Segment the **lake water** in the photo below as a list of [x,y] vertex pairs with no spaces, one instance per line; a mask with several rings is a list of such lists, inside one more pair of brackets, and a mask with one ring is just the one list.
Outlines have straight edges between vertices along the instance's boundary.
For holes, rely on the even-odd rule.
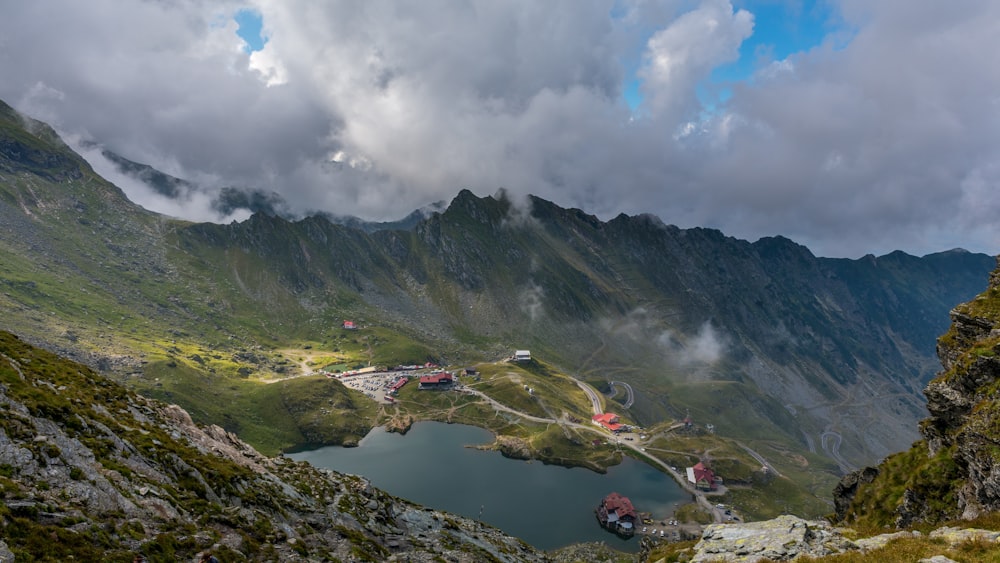
[[579,542],[602,541],[621,551],[638,551],[638,538],[623,539],[602,529],[593,511],[607,493],[617,492],[630,498],[637,511],[650,513],[662,519],[675,508],[675,503],[689,500],[689,496],[671,478],[652,467],[629,458],[603,475],[581,468],[570,468],[509,459],[494,451],[481,451],[464,446],[493,443],[491,432],[476,427],[423,421],[415,425],[405,436],[376,428],[355,448],[329,447],[288,454],[288,458],[307,461],[316,466],[366,477],[376,486],[392,494],[420,504],[475,519],[482,515],[482,520],[543,550],[548,550]]

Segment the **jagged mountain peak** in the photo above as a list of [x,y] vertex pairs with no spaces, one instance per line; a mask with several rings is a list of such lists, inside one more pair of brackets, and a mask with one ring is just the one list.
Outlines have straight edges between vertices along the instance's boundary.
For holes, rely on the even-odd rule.
[[483,224],[499,224],[512,205],[510,200],[504,197],[496,198],[490,196],[478,197],[471,190],[462,189],[451,201],[445,210],[440,214],[442,219],[446,220],[455,219],[472,219]]

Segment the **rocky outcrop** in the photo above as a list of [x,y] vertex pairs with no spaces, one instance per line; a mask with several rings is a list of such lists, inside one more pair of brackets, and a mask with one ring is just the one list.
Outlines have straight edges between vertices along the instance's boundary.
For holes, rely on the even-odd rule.
[[388,432],[393,432],[401,434],[406,434],[411,428],[415,421],[412,415],[403,413],[394,415],[384,426]]
[[1000,262],[998,258],[998,267],[990,276],[988,289],[968,302],[955,307],[951,312],[952,327],[938,340],[937,351],[943,368],[925,388],[929,417],[920,424],[921,439],[908,451],[890,457],[879,467],[878,474],[867,479],[855,474],[845,477],[835,493],[838,519],[848,522],[868,519],[870,524],[906,528],[919,523],[934,523],[957,518],[969,519],[1000,510],[1000,398],[997,394],[1000,383]]
[[835,513],[838,521],[842,521],[846,518],[852,502],[860,486],[872,482],[878,474],[878,468],[866,467],[865,468],[852,472],[842,478],[833,491],[833,499],[835,507]]
[[695,552],[692,563],[716,561],[727,561],[754,562],[767,560],[778,561],[790,560],[800,556],[823,556],[855,550],[859,548],[826,522],[803,520],[794,516],[785,515],[772,520],[737,525],[725,524],[713,524],[706,528],[700,541],[694,548]]
[[[892,541],[924,537],[919,531],[903,531],[850,540],[844,534],[851,531],[834,527],[823,521],[809,521],[786,515],[769,521],[739,524],[714,524],[707,527],[688,560],[692,563],[729,562],[753,563],[763,561],[786,561],[804,557],[819,557],[854,552],[866,554],[865,560],[877,561],[879,550],[892,549]],[[996,544],[1000,539],[1000,532],[975,528],[944,527],[933,531],[925,538],[928,543],[940,548],[941,552],[972,543]],[[936,555],[926,561],[951,561],[943,555]]]
[[504,456],[512,459],[529,460],[533,458],[533,452],[530,444],[521,438],[503,435],[497,435],[494,443],[485,447],[488,449],[493,449],[498,451]]
[[1000,377],[1000,266],[990,275],[990,288],[975,299],[952,310],[952,330],[939,340],[938,352],[945,370],[926,387],[930,417],[920,427],[932,456],[943,450],[951,450],[962,474],[962,483],[956,492],[958,510],[963,518],[970,519],[985,513],[1000,510],[1000,460],[995,459],[1000,440],[1000,426],[996,420],[1000,410],[996,390]]
[[[952,444],[959,430],[968,420],[968,416],[977,405],[988,399],[989,385],[995,381],[1000,373],[1000,362],[990,352],[992,348],[995,353],[1000,337],[1000,331],[997,324],[998,320],[966,312],[966,307],[961,306],[952,311],[952,327],[948,334],[939,341],[938,352],[944,369],[940,376],[928,384],[925,390],[930,416],[922,425],[922,433],[933,453]],[[1000,290],[1000,286],[991,286],[992,291]]]

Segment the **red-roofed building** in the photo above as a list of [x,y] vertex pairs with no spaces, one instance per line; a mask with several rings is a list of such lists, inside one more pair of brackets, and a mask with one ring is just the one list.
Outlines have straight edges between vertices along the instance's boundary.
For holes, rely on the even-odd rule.
[[408,382],[408,378],[404,377],[401,377],[395,381],[390,388],[389,393],[391,394],[395,394]]
[[717,490],[716,477],[713,471],[705,466],[701,461],[694,466],[687,468],[687,480],[699,490]]
[[638,516],[629,498],[615,492],[606,496],[596,510],[597,517],[601,525],[606,529],[624,536],[632,536],[635,531],[635,526]]
[[422,389],[438,388],[451,385],[454,381],[452,375],[448,372],[441,372],[423,376],[419,379],[419,388]]
[[352,330],[356,330],[356,326],[354,322],[349,320],[345,320],[343,323],[343,328],[345,329]]
[[612,432],[618,432],[622,430],[624,426],[619,423],[619,417],[611,412],[592,416],[592,422],[597,425],[607,429]]

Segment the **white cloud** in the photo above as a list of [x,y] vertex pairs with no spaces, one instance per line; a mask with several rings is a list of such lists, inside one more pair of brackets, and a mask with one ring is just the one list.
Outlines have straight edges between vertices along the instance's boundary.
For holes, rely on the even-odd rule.
[[545,313],[544,302],[544,288],[533,283],[530,287],[524,289],[518,296],[518,302],[522,311],[528,315],[532,322],[542,319]]
[[687,367],[697,365],[711,365],[723,358],[726,348],[725,339],[717,333],[710,322],[705,322],[694,335],[685,338],[672,331],[664,331],[660,333],[656,340],[658,344],[664,352],[667,361],[680,367]]
[[[11,3],[0,20],[0,98],[62,130],[92,137],[124,156],[218,189],[231,184],[280,193],[296,211],[322,210],[374,219],[396,219],[432,201],[449,200],[463,187],[485,196],[503,186],[513,195],[533,194],[607,218],[620,213],[652,213],[679,227],[710,226],[747,239],[781,233],[807,245],[818,254],[857,256],[900,248],[918,254],[958,245],[979,251],[1000,252],[1000,224],[991,216],[1000,158],[1000,69],[990,60],[1000,28],[1000,4],[984,0],[947,3],[841,0],[834,5],[852,34],[836,34],[815,49],[762,65],[751,81],[733,86],[731,98],[705,113],[696,93],[715,67],[733,59],[754,26],[754,15],[724,0],[546,1],[317,2],[294,0],[133,2],[44,0]],[[268,40],[263,50],[245,54],[231,18],[241,8],[260,12]],[[646,105],[634,115],[620,97],[630,58],[644,55],[641,74]],[[190,200],[174,211],[192,218],[206,216],[204,201]]]
[[120,188],[131,201],[147,209],[164,215],[202,222],[229,223],[233,221],[242,221],[250,217],[250,213],[243,209],[230,214],[221,214],[212,208],[212,195],[198,191],[184,190],[176,197],[172,198],[156,192],[151,187],[129,175],[121,173],[117,167],[102,154],[100,147],[92,145],[88,146],[80,143],[81,139],[72,135],[62,134],[68,145],[87,160],[98,174]]
[[639,74],[644,78],[643,88],[652,111],[656,115],[679,119],[697,108],[697,101],[692,95],[697,84],[715,68],[723,63],[737,60],[740,44],[751,35],[754,24],[753,16],[746,10],[733,11],[733,5],[727,0],[706,0],[695,9],[680,16],[667,27],[657,32],[649,40],[644,65]]
[[288,79],[286,69],[274,52],[265,45],[263,49],[252,52],[249,57],[249,68],[258,72],[261,76],[267,86],[278,86],[287,83]]

